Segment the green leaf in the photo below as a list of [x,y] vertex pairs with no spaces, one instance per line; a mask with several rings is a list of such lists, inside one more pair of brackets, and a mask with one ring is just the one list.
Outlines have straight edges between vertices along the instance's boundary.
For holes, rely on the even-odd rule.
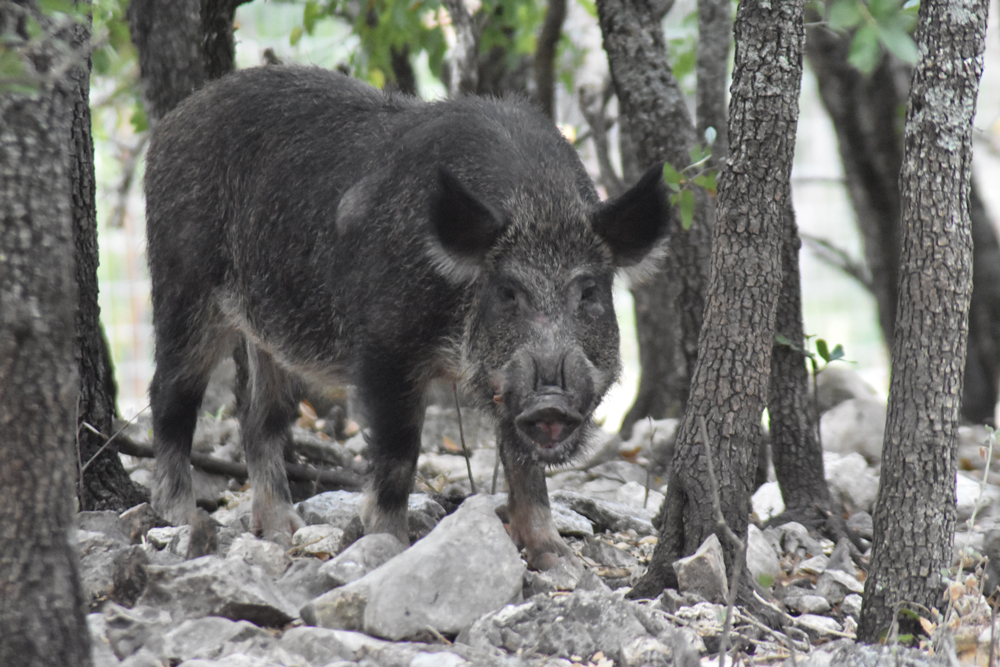
[[690,229],[693,223],[695,204],[694,194],[689,190],[686,189],[678,193],[678,200],[677,205],[681,218],[681,225],[684,230]]
[[77,8],[72,0],[39,0],[38,4],[43,13],[50,15],[54,13],[61,13],[75,16],[78,12]]
[[916,63],[919,56],[918,48],[912,38],[896,21],[890,23],[878,25],[878,35],[882,44],[894,55],[901,60],[911,64]]
[[868,8],[871,15],[878,23],[884,22],[899,12],[899,8],[900,4],[899,0],[869,0]]
[[706,129],[704,133],[704,137],[708,145],[713,145],[717,137],[717,132],[715,128],[710,126]]
[[823,339],[817,339],[815,343],[816,347],[817,353],[825,362],[829,363],[831,359],[829,350],[827,342]]
[[845,354],[844,348],[841,344],[837,344],[830,353],[830,361],[837,360],[844,358]]
[[862,19],[862,14],[857,0],[839,0],[831,6],[829,11],[828,20],[830,27],[836,30],[848,30],[858,25]]
[[676,192],[680,191],[680,185],[682,178],[679,172],[668,162],[664,162],[663,171],[663,177],[664,181],[670,188]]
[[305,4],[303,12],[303,27],[306,33],[312,35],[316,24],[323,13],[317,1],[311,0]]
[[304,33],[303,26],[295,26],[292,30],[289,36],[289,45],[294,46],[299,43]]
[[758,583],[767,590],[772,586],[774,582],[774,578],[772,575],[765,573],[761,573],[758,577]]
[[777,344],[790,347],[793,345],[791,340],[778,332],[775,336],[775,340]]
[[142,132],[148,130],[148,121],[143,104],[137,100],[134,105],[130,121],[133,128],[136,132]]
[[710,155],[703,150],[703,149],[699,144],[695,144],[689,151],[689,156],[691,160],[692,165],[696,164],[704,159]]
[[0,49],[0,79],[11,80],[23,80],[22,83],[26,83],[30,78],[24,60],[20,57],[19,53],[12,50]]
[[706,190],[710,195],[717,195],[716,171],[712,170],[701,174],[693,179],[692,182]]
[[866,75],[871,73],[878,64],[881,54],[878,32],[875,26],[871,24],[866,24],[857,30],[850,46],[848,60],[851,65]]

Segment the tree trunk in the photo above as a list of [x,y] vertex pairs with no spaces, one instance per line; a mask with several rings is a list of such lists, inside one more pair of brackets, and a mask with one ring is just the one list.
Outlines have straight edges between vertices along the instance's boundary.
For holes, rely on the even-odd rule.
[[556,78],[555,74],[556,66],[557,47],[566,13],[566,0],[549,0],[544,21],[538,37],[534,63],[536,90],[536,98],[543,112],[554,121],[556,120],[555,98]]
[[[891,347],[896,310],[900,245],[900,194],[898,178],[902,162],[902,131],[898,112],[905,102],[911,73],[910,67],[888,55],[884,56],[872,74],[866,77],[847,62],[850,38],[834,33],[821,24],[819,14],[813,14],[808,32],[807,51],[810,64],[817,78],[821,98],[836,132],[849,194],[864,244],[865,259],[872,276],[871,286],[877,304],[879,321],[885,339]],[[971,198],[973,235],[975,251],[970,331],[962,417],[974,423],[992,423],[1000,379],[1000,269],[994,269],[1000,256],[1000,246],[991,222],[974,191]]]
[[[76,92],[71,81],[59,73],[64,58],[75,57],[68,34],[50,35],[51,21],[31,2],[0,4],[0,33],[14,37],[7,52],[26,59],[26,75],[39,88],[35,95],[0,91],[0,217],[4,222],[0,229],[0,665],[12,666],[90,665],[89,637],[72,534],[75,444],[74,440],[78,387],[74,318],[77,303],[73,253],[73,203],[71,190],[70,137]],[[42,34],[29,39],[24,18],[29,14],[42,28]]]
[[696,58],[696,71],[697,77],[696,100],[697,132],[700,141],[709,127],[716,131],[716,138],[712,145],[713,162],[718,166],[724,163],[728,152],[728,129],[726,95],[729,47],[732,36],[732,25],[731,4],[728,0],[698,0],[698,38]]
[[[111,510],[122,511],[147,499],[128,476],[113,444],[97,454],[113,434],[113,421],[116,411],[116,388],[110,356],[100,321],[97,273],[99,259],[96,216],[94,162],[89,101],[90,60],[70,70],[75,92],[72,116],[70,178],[73,200],[73,229],[79,302],[76,314],[76,340],[80,382],[80,394],[76,413],[79,463],[86,469],[77,472],[81,478],[77,494],[81,510]],[[83,48],[90,40],[90,25],[81,24],[76,27],[73,42],[74,48]]]
[[[649,280],[632,289],[636,305],[636,326],[639,339],[641,374],[637,399],[623,421],[622,434],[627,438],[634,423],[644,417],[680,416],[686,402],[698,349],[697,343],[704,309],[704,291],[708,281],[708,261],[711,245],[711,205],[704,191],[698,190],[693,226],[686,231],[676,227],[670,251],[661,270]],[[604,43],[618,100],[622,128],[634,150],[636,162],[640,169],[664,160],[681,169],[690,163],[689,151],[696,143],[695,131],[684,98],[669,65],[662,30],[643,0],[598,0],[597,5]]]
[[[804,31],[801,0],[775,1],[746,0],[738,6],[735,28],[736,50],[729,123],[729,159],[721,175],[712,254],[712,274],[690,397],[678,434],[657,544],[648,572],[630,593],[631,597],[652,597],[677,580],[670,565],[678,558],[692,553],[711,534],[717,530],[707,472],[709,464],[715,468],[724,519],[736,535],[746,535],[762,412],[766,404],[776,308],[781,287],[781,261],[782,221],[790,194],[790,176],[797,121]],[[728,569],[746,557],[722,536]],[[707,458],[699,430],[703,421],[707,427],[711,456]]]
[[874,516],[873,551],[858,631],[859,641],[874,642],[891,625],[897,603],[911,603],[928,608],[940,606],[943,582],[940,571],[950,563],[955,515],[956,444],[971,290],[972,239],[968,197],[971,171],[971,126],[983,63],[987,2],[960,3],[953,0],[924,0],[920,6],[917,40],[922,56],[914,70],[904,132],[904,161],[900,175],[903,237],[897,313],[893,341],[893,366],[878,498]]
[[236,8],[249,0],[130,0],[127,13],[131,37],[138,50],[144,104],[151,127],[185,98],[211,80],[218,78],[232,70],[234,66],[233,19]]
[[775,332],[782,335],[800,350],[776,344],[772,351],[768,397],[772,459],[786,509],[778,521],[792,520],[816,528],[824,525],[831,512],[829,489],[825,479],[821,444],[818,435],[818,421],[814,404],[810,397],[809,378],[803,353],[804,345],[798,253],[801,246],[790,198],[783,217],[781,253],[782,287],[777,306]]

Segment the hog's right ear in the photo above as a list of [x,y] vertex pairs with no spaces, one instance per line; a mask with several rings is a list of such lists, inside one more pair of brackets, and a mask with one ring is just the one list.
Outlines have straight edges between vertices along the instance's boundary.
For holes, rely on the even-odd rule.
[[603,202],[592,215],[591,221],[594,230],[608,245],[612,251],[615,265],[624,269],[631,279],[640,279],[655,270],[657,262],[665,252],[664,240],[667,234],[671,215],[667,192],[663,179],[663,164],[657,164],[650,168],[634,187],[617,197]]
[[481,200],[466,188],[451,171],[443,166],[439,166],[437,189],[431,196],[430,217],[435,242],[431,246],[431,251],[437,264],[448,278],[456,282],[467,282],[475,279],[478,275],[486,256],[504,229],[503,219],[489,204]]

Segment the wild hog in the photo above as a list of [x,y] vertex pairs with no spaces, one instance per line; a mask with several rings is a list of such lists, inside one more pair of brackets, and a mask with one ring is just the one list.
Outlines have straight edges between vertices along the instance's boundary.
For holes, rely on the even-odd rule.
[[568,462],[593,434],[592,413],[620,372],[619,335],[612,300],[612,280],[617,269],[642,270],[661,246],[670,219],[658,166],[622,197],[602,203],[574,150],[551,122],[518,100],[467,98],[430,103],[377,89],[319,68],[277,66],[239,71],[197,92],[159,123],[149,146],[146,179],[148,251],[154,314],[156,371],[150,389],[156,457],[154,507],[176,524],[195,520],[188,460],[196,416],[212,367],[244,339],[250,379],[241,425],[253,494],[253,528],[260,536],[285,540],[302,522],[292,505],[281,456],[296,411],[295,378],[356,385],[370,428],[371,477],[362,518],[366,532],[390,532],[408,544],[406,508],[418,458],[426,388],[433,378],[457,379],[475,404],[492,415],[507,479],[512,537],[535,568],[545,569],[570,552],[552,525],[543,466]]

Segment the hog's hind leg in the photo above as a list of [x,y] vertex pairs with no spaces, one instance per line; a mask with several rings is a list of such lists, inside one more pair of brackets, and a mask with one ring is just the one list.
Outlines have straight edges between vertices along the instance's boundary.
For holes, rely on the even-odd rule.
[[387,533],[394,535],[405,545],[409,545],[407,510],[409,495],[412,489],[421,443],[421,434],[424,416],[424,395],[425,385],[406,376],[407,364],[390,364],[384,358],[378,362],[365,364],[358,386],[369,424],[368,442],[371,466],[371,476],[362,507],[361,518],[366,534]]
[[305,524],[293,506],[284,464],[284,452],[291,442],[290,426],[297,413],[299,391],[297,381],[276,363],[272,356],[249,341],[247,347],[248,383],[240,410],[241,430],[253,497],[252,505],[253,531],[257,536],[289,546],[291,534]]
[[154,294],[156,344],[155,355],[156,368],[149,392],[153,426],[153,443],[155,458],[154,486],[152,494],[153,508],[174,525],[198,523],[190,471],[190,453],[199,410],[210,375],[221,355],[232,350],[234,334],[213,319],[206,304],[185,302],[179,298],[176,302],[157,301]]

